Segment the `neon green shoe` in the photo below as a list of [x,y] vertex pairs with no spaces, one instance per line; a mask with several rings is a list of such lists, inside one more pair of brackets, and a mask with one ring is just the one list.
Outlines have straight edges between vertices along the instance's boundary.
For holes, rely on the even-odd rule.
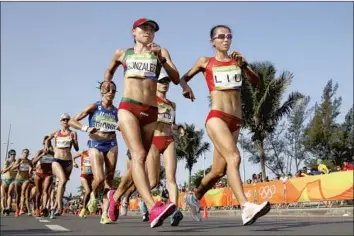
[[103,213],[100,221],[101,224],[111,224],[112,222],[108,217],[106,213]]
[[87,216],[87,209],[86,208],[82,208],[79,214],[79,217],[84,218],[88,217]]
[[90,212],[90,213],[94,213],[96,212],[99,201],[96,198],[94,193],[92,192],[91,191],[90,198],[90,199],[88,203],[87,207]]

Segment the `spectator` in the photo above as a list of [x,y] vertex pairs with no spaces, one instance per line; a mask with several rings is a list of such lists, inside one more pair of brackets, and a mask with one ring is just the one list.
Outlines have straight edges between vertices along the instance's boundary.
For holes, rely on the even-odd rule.
[[343,170],[345,171],[350,170],[354,170],[354,166],[351,162],[350,164],[346,159],[343,163]]
[[329,174],[329,172],[330,172],[325,164],[323,164],[319,159],[319,162],[317,163],[319,163],[317,168],[318,170],[319,171],[323,173],[324,174]]

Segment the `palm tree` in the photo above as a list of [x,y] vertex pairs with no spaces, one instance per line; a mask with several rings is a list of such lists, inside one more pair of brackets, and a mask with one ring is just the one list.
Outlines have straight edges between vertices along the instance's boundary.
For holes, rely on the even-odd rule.
[[277,125],[282,118],[288,115],[298,102],[302,100],[304,97],[300,92],[293,92],[289,94],[287,99],[282,104],[281,101],[283,96],[290,84],[294,76],[291,72],[285,71],[277,78],[275,66],[270,62],[266,61],[263,62],[250,63],[251,68],[260,76],[260,85],[258,89],[252,87],[246,79],[243,80],[243,85],[241,94],[244,125],[244,128],[248,129],[252,135],[252,140],[256,145],[261,166],[263,179],[266,177],[265,168],[265,160],[264,141],[267,136],[275,131]]
[[184,130],[184,135],[179,137],[175,133],[177,160],[185,160],[186,164],[185,168],[189,170],[189,188],[191,185],[191,175],[194,164],[197,163],[200,156],[207,151],[209,151],[210,145],[208,142],[203,142],[204,130],[197,130],[194,124],[190,125],[186,123],[184,125],[180,125]]

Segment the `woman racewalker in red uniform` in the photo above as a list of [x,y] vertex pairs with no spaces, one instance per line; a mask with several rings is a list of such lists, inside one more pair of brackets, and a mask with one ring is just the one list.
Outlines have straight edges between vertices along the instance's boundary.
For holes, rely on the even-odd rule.
[[[73,165],[72,160],[72,155],[71,150],[73,146],[76,151],[80,150],[79,149],[77,134],[75,131],[70,130],[70,127],[68,123],[71,117],[68,114],[64,113],[60,118],[62,128],[58,131],[55,131],[49,135],[45,142],[46,146],[45,151],[49,152],[50,148],[50,141],[55,137],[55,141],[54,158],[52,164],[52,169],[53,173],[59,181],[56,199],[58,208],[54,214],[56,216],[61,216],[63,209],[63,197],[65,189],[66,184],[71,174]],[[53,212],[50,213],[53,215]]]
[[42,204],[42,210],[43,216],[47,217],[49,213],[49,209],[46,207],[49,195],[50,194],[49,189],[53,180],[52,175],[52,163],[54,159],[54,149],[50,141],[49,144],[49,150],[45,152],[45,140],[50,136],[45,136],[43,142],[43,149],[39,150],[35,156],[32,161],[33,165],[37,167],[36,168],[34,180],[36,188],[36,195],[35,199],[36,205],[36,215],[37,217],[41,216],[41,212],[40,207]]
[[[120,124],[119,126],[126,144],[131,153],[132,159],[132,175],[134,183],[138,191],[145,201],[150,213],[150,227],[157,227],[163,224],[163,221],[175,211],[176,207],[174,203],[163,204],[159,202],[155,203],[152,196],[147,174],[145,168],[146,157],[151,145],[154,131],[156,127],[157,115],[157,109],[156,94],[157,80],[162,66],[175,84],[179,84],[179,74],[170,57],[169,52],[153,42],[155,34],[159,29],[158,24],[154,21],[143,18],[136,21],[133,25],[132,33],[136,42],[134,47],[126,50],[122,49],[118,49],[115,53],[111,63],[106,71],[105,76],[105,81],[111,81],[115,72],[119,65],[123,65],[124,71],[124,83],[123,96],[119,108],[118,115]],[[119,213],[118,202],[113,199],[114,191],[108,192],[109,204],[109,218],[113,221],[117,220]]]
[[88,152],[88,150],[86,150],[73,156],[74,165],[77,169],[79,167],[78,166],[75,161],[76,158],[80,157],[81,174],[80,175],[81,181],[84,191],[83,206],[79,214],[79,217],[83,217],[86,218],[87,214],[87,205],[89,201],[90,194],[92,190],[93,173],[92,171],[90,159]]
[[258,76],[248,65],[246,61],[239,52],[234,52],[228,54],[231,44],[232,35],[231,30],[228,26],[223,25],[219,25],[212,28],[210,34],[210,41],[215,49],[215,57],[203,57],[199,58],[195,65],[181,78],[180,84],[183,90],[183,95],[193,101],[195,98],[192,90],[186,83],[201,71],[204,75],[209,89],[212,102],[211,110],[206,120],[206,126],[207,132],[215,147],[214,152],[212,170],[202,179],[201,183],[194,194],[187,194],[185,200],[189,208],[194,219],[200,220],[199,214],[200,210],[199,201],[203,196],[222,176],[227,175],[229,184],[233,192],[241,206],[243,224],[248,225],[253,223],[260,217],[266,214],[270,209],[270,205],[267,201],[259,205],[248,202],[243,190],[239,169],[241,160],[239,151],[236,145],[242,122],[241,95],[242,75],[246,77],[253,86],[258,86],[259,80]]

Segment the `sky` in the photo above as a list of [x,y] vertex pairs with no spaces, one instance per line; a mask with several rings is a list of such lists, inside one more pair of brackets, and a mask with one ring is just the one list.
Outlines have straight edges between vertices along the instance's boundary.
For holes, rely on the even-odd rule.
[[[214,25],[225,24],[231,27],[234,36],[232,50],[240,51],[249,62],[269,60],[275,64],[279,74],[286,69],[293,72],[295,76],[287,92],[298,91],[311,96],[311,105],[320,102],[323,88],[329,79],[339,84],[338,95],[342,96],[341,114],[338,118],[339,122],[343,120],[345,114],[353,104],[353,4],[348,2],[170,2],[30,2],[1,2],[1,162],[4,162],[8,131],[11,123],[10,148],[15,148],[19,154],[23,148],[29,148],[33,154],[42,147],[41,143],[44,136],[60,128],[60,115],[65,112],[74,115],[91,103],[100,99],[97,82],[103,80],[104,72],[111,60],[114,52],[117,48],[127,48],[133,46],[133,37],[131,33],[133,22],[139,18],[146,17],[157,21],[161,30],[155,34],[155,42],[168,49],[175,64],[182,75],[189,70],[200,56],[213,56],[213,49],[209,42],[209,31]],[[168,98],[177,103],[177,123],[194,123],[198,129],[204,129],[205,119],[209,111],[207,98],[208,92],[206,83],[202,75],[197,75],[190,83],[197,99],[193,103],[181,96],[181,87],[171,85]],[[124,172],[126,164],[126,145],[118,132],[119,157],[117,169]],[[75,168],[67,186],[67,192],[76,193],[80,183],[79,170]],[[118,105],[122,95],[123,75],[121,67],[114,76],[118,89],[114,104]],[[182,184],[188,177],[184,162],[179,162],[177,172],[177,182]],[[253,173],[260,171],[260,167],[246,161],[246,178],[250,178]],[[80,149],[85,150],[88,137],[86,133],[78,131]],[[212,152],[206,154],[205,166],[210,166],[212,162]],[[203,158],[193,168],[193,173],[203,168]],[[247,158],[241,149],[242,159]],[[205,141],[210,142],[206,134]]]

